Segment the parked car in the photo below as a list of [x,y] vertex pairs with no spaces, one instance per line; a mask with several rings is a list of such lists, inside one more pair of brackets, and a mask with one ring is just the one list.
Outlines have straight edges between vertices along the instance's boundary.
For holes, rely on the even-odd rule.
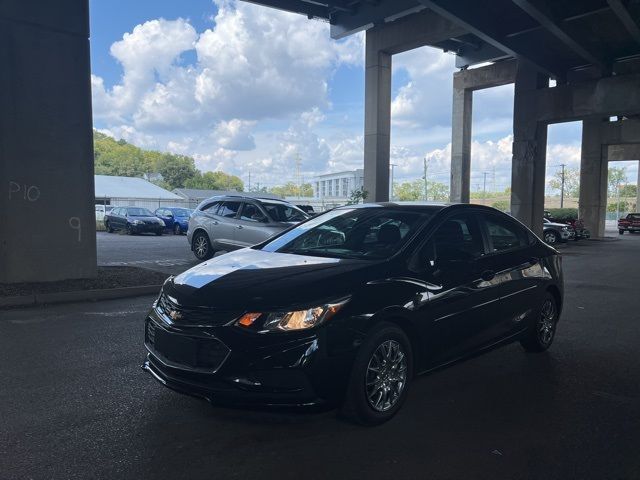
[[308,215],[294,205],[282,200],[256,198],[240,196],[217,196],[209,199],[201,203],[193,213],[189,220],[189,226],[187,237],[192,250],[199,260],[205,260],[212,257],[215,252],[219,250],[230,251],[260,243],[274,235],[308,218]]
[[574,219],[567,223],[572,233],[572,238],[577,241],[581,239],[586,239],[590,238],[590,231],[584,227],[584,223],[582,219]]
[[630,213],[625,217],[618,219],[618,224],[619,234],[624,234],[625,231],[632,233],[640,231],[640,213]]
[[106,230],[110,233],[114,231],[121,230],[125,231],[130,235],[142,233],[154,233],[159,236],[162,235],[165,225],[163,221],[146,208],[136,207],[114,207],[105,217],[104,222]]
[[186,208],[176,207],[162,207],[155,210],[154,214],[164,222],[166,228],[174,233],[174,234],[179,235],[187,232],[188,228],[188,223],[192,210]]
[[316,213],[313,206],[311,205],[297,204],[299,205],[295,205],[301,210],[304,211],[307,215],[312,216],[314,216]]
[[414,376],[517,340],[527,352],[542,352],[552,345],[563,300],[563,281],[560,255],[517,221],[493,208],[473,205],[397,204],[388,203],[347,206],[319,215],[260,244],[214,258],[166,281],[145,320],[146,370],[167,387],[217,402],[238,405],[340,405],[343,412],[360,423],[371,425],[389,420],[403,404]]
[[96,221],[99,222],[103,222],[104,220],[105,214],[110,212],[114,207],[109,205],[96,204],[95,207],[96,217]]
[[[546,243],[550,245],[554,245],[561,242],[564,243],[568,241],[572,236],[572,232],[568,225],[565,224],[552,222],[546,218],[543,218],[543,237]],[[575,231],[573,234],[575,235]]]

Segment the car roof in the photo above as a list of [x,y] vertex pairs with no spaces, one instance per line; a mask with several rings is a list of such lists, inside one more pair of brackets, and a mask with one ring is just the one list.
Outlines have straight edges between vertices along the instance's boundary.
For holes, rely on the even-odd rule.
[[294,205],[289,202],[285,200],[273,198],[265,197],[257,197],[241,195],[220,195],[211,197],[205,200],[205,202],[214,201],[233,200],[250,201],[269,202],[280,203],[284,205]]
[[396,202],[375,202],[341,206],[336,208],[342,209],[345,208],[386,208],[401,209],[409,211],[419,210],[420,211],[427,211],[433,213],[446,209],[448,210],[479,209],[494,212],[504,213],[492,207],[475,204],[440,202],[416,201],[400,201]]

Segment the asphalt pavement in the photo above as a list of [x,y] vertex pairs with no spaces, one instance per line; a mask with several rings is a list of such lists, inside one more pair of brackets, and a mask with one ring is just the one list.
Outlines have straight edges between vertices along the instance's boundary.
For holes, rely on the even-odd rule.
[[97,244],[98,264],[106,266],[134,266],[153,269],[171,274],[179,273],[198,263],[189,246],[186,235],[176,235],[169,233],[159,236],[152,234],[144,234],[131,236],[121,233],[97,232]]
[[[518,345],[511,345],[415,380],[404,408],[393,420],[377,428],[361,428],[338,418],[334,412],[306,413],[222,408],[167,390],[139,368],[144,356],[142,321],[152,297],[0,312],[0,479],[223,479],[232,478],[325,479],[640,479],[640,316],[637,305],[640,276],[640,235],[625,235],[614,241],[579,242],[563,249],[566,284],[565,306],[554,345],[546,354],[525,354]],[[122,238],[123,242],[148,240],[142,237]],[[157,241],[175,241],[169,235]],[[150,249],[141,247],[141,256]]]

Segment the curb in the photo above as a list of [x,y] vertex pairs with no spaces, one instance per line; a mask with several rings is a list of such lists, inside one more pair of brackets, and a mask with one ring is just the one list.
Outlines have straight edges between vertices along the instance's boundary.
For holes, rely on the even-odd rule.
[[0,309],[4,308],[51,304],[104,300],[149,295],[158,293],[162,285],[149,285],[145,286],[123,287],[118,288],[78,291],[48,293],[18,296],[0,297]]

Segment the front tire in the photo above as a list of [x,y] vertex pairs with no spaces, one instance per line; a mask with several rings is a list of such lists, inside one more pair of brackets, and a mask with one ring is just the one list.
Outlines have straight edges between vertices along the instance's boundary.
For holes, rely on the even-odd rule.
[[360,424],[371,426],[381,424],[391,419],[400,409],[406,398],[413,373],[413,356],[410,342],[402,329],[392,323],[382,322],[371,331],[360,348],[355,360],[341,413],[348,418]]
[[174,235],[181,235],[182,233],[182,231],[180,225],[176,223],[174,226]]
[[131,225],[127,224],[126,229],[126,233],[129,235],[134,235],[135,233],[132,228]]
[[109,233],[113,233],[114,231],[109,222],[105,222],[106,231]]
[[199,260],[203,261],[209,259],[213,256],[213,249],[209,238],[207,234],[199,230],[194,236],[192,242],[192,249],[195,255]]
[[550,245],[554,245],[558,243],[560,239],[559,235],[554,231],[548,231],[544,233],[544,239],[546,243]]
[[619,233],[620,235],[624,234],[625,231],[623,229],[619,229]]
[[547,350],[551,345],[555,337],[558,319],[558,306],[555,297],[547,292],[542,303],[535,325],[521,342],[522,347],[528,352],[542,352]]

